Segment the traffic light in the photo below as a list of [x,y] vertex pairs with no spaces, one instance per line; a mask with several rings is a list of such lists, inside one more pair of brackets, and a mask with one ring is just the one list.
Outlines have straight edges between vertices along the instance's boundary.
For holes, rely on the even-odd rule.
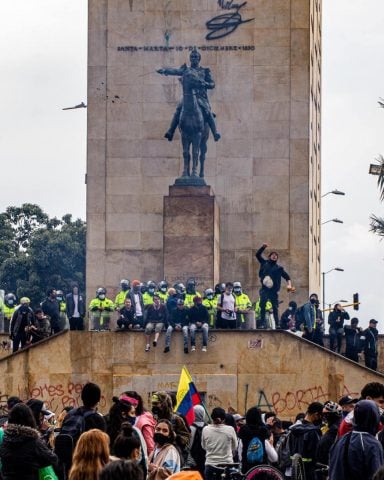
[[354,293],[353,296],[353,309],[355,310],[359,310],[359,295],[358,293]]

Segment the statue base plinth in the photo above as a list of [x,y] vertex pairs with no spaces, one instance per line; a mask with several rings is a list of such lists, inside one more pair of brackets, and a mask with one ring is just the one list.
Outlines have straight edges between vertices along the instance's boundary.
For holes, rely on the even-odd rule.
[[175,184],[173,185],[180,186],[206,186],[206,183],[204,179],[197,176],[183,176],[176,179],[175,180]]
[[220,263],[219,252],[219,209],[211,188],[204,182],[202,186],[187,184],[176,184],[169,187],[169,195],[164,197],[163,238],[163,257],[164,277],[170,285],[180,280],[184,284],[189,277],[195,277],[199,289],[213,287],[219,280],[219,267]]

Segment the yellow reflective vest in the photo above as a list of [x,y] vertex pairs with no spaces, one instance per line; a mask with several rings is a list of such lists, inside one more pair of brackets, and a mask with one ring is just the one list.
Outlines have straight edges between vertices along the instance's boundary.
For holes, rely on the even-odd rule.
[[209,325],[212,329],[215,325],[216,318],[217,312],[217,298],[214,298],[211,300],[204,298],[202,304],[207,308],[209,315]]
[[[240,308],[238,309],[245,310],[250,309],[252,308],[252,304],[247,294],[243,293],[239,294],[241,295],[234,295],[235,299],[235,307]],[[239,313],[239,315],[241,319],[241,323],[245,323],[245,316],[243,313]]]

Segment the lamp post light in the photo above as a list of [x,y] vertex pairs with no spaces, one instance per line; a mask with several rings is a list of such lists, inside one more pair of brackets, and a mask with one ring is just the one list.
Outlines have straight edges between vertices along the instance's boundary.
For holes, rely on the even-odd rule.
[[326,272],[322,272],[323,285],[323,293],[322,297],[323,312],[325,309],[325,275],[326,275],[333,271],[344,272],[344,269],[337,267],[331,269]]
[[374,175],[382,175],[384,172],[384,165],[378,164],[370,164],[369,170],[369,174]]
[[323,225],[327,223],[332,222],[342,224],[344,223],[343,220],[337,219],[339,218],[335,218],[331,219],[321,223],[321,225]]
[[324,193],[326,194],[321,195],[321,199],[322,198],[330,194],[339,195],[345,195],[345,192],[343,192],[337,189],[334,189],[334,190]]

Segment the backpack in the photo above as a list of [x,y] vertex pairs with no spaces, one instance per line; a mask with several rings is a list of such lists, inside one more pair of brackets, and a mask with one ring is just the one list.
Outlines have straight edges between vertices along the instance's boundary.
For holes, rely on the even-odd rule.
[[202,435],[202,431],[205,426],[200,427],[193,423],[192,425],[196,428],[194,437],[193,442],[190,449],[190,454],[194,461],[196,465],[197,471],[204,471],[206,456],[206,452],[201,443]]
[[264,447],[263,442],[257,437],[253,437],[248,446],[246,454],[247,462],[249,464],[254,465],[261,464],[263,463],[264,455]]
[[77,441],[82,433],[85,431],[85,419],[92,415],[99,415],[93,410],[86,411],[81,407],[70,411],[65,418],[62,426],[60,434],[69,435],[73,440],[73,444],[76,445]]
[[278,468],[284,472],[286,468],[291,465],[291,457],[289,445],[289,438],[290,432],[286,432],[288,433],[282,435],[279,439],[276,445],[276,451],[278,455]]

